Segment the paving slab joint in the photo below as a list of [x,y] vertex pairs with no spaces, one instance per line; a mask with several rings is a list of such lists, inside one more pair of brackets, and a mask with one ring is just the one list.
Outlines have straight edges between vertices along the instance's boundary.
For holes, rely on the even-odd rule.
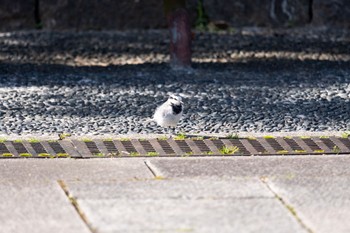
[[67,197],[73,206],[79,216],[88,228],[89,229],[91,233],[97,233],[97,229],[93,228],[91,224],[88,220],[85,214],[82,210],[78,203],[76,198],[71,194],[66,184],[63,180],[57,180],[58,184],[64,192]]
[[272,192],[275,197],[287,210],[292,216],[292,217],[296,219],[296,220],[301,226],[303,228],[309,233],[314,233],[314,232],[310,227],[305,224],[298,214],[294,207],[286,202],[273,188],[269,185],[268,180],[266,177],[261,177],[260,179],[262,183],[266,186],[269,191]]

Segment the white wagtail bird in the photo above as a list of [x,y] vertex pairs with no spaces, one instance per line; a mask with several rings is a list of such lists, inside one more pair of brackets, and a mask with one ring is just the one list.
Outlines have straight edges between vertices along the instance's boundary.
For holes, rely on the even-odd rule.
[[174,94],[170,95],[167,101],[158,107],[157,108],[154,114],[153,119],[159,126],[166,128],[171,128],[173,129],[173,133],[175,132],[175,128],[183,114],[183,104],[181,96],[173,95]]

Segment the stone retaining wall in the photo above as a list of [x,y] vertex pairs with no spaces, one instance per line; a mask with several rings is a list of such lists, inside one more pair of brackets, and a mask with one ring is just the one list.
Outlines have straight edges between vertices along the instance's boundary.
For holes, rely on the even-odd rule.
[[[42,26],[44,29],[65,30],[103,30],[142,28],[162,28],[166,27],[166,23],[162,7],[162,0],[101,0],[97,1],[91,0],[37,0],[33,1],[23,0],[1,0],[0,15],[0,30],[4,31],[26,29],[31,29]],[[227,0],[223,1],[217,0],[203,0],[205,9],[210,19],[214,21],[222,20],[234,27],[245,26],[288,27],[311,25],[344,28],[350,28],[350,0]],[[195,22],[197,0],[188,0],[188,7],[191,14],[192,22]],[[35,17],[35,1],[40,1],[39,14]],[[40,21],[37,20],[40,15]]]

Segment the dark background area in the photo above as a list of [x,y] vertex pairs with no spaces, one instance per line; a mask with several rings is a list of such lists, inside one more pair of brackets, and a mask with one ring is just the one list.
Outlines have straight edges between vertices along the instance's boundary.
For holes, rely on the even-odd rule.
[[[163,10],[163,1],[159,0],[98,0],[30,0],[0,0],[0,31],[25,30],[39,28],[54,30],[112,30],[135,29],[164,28],[167,26]],[[211,22],[223,21],[230,27],[252,26],[267,27],[285,27],[310,26],[333,28],[350,28],[350,0],[227,0],[223,1],[215,0],[203,0],[204,9]],[[194,27],[198,14],[198,0],[188,0],[187,5]]]

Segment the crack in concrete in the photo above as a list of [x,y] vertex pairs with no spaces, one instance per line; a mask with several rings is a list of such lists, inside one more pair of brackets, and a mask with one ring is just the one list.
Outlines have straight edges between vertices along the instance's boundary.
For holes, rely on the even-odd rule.
[[91,233],[97,233],[97,229],[93,228],[91,224],[88,220],[85,214],[82,210],[78,203],[76,198],[70,193],[67,186],[63,180],[58,180],[57,182],[58,184],[64,192],[67,197],[80,217],[85,224],[87,226]]
[[308,226],[307,226],[299,216],[297,212],[294,207],[286,202],[273,188],[269,185],[266,177],[261,177],[260,180],[267,188],[269,191],[273,193],[275,197],[288,211],[296,220],[301,226],[304,229],[309,233],[314,233],[314,231]]

